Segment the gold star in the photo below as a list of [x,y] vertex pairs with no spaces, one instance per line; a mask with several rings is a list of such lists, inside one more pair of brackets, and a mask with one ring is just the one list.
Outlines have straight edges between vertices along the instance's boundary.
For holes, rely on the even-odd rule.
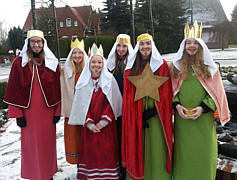
[[136,87],[136,91],[134,101],[136,101],[144,97],[148,96],[159,102],[160,100],[158,88],[166,81],[170,78],[166,77],[164,77],[156,75],[154,75],[150,67],[149,63],[147,63],[141,75],[137,76],[129,76],[127,77],[130,82]]

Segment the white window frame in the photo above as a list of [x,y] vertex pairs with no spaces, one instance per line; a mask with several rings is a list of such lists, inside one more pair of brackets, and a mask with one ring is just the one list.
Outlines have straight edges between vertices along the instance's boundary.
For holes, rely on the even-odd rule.
[[76,19],[74,22],[74,26],[77,27],[78,25],[78,21]]
[[61,28],[65,26],[64,25],[63,21],[60,21],[60,26]]
[[71,18],[66,18],[66,27],[71,27],[72,26],[71,22]]

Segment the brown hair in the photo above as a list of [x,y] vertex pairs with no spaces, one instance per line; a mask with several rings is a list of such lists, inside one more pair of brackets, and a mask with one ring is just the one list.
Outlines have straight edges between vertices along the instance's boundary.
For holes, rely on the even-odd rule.
[[120,69],[120,67],[118,65],[120,61],[124,61],[122,63],[122,70],[123,72],[126,66],[129,53],[127,50],[127,52],[121,59],[117,52],[116,50],[115,57],[115,67],[113,71],[113,74],[117,75],[119,73]]
[[184,50],[182,58],[179,61],[179,71],[173,64],[172,62],[170,65],[170,75],[176,78],[178,77],[182,79],[182,80],[186,80],[188,78],[190,69],[192,65],[191,66],[191,61],[192,61],[194,69],[197,75],[203,78],[207,78],[211,77],[211,75],[207,65],[204,64],[204,60],[203,49],[201,45],[200,44],[197,52],[194,56],[194,60],[190,60],[190,55]]

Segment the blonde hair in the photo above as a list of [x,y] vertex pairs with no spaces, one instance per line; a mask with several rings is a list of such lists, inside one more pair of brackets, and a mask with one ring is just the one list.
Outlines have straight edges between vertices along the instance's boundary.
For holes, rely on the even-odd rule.
[[84,56],[80,64],[76,64],[73,60],[71,56],[70,60],[71,64],[70,62],[71,66],[71,67],[73,74],[81,73],[85,65]]
[[[191,67],[193,65],[195,72],[199,77],[207,79],[207,78],[211,77],[211,75],[207,65],[204,64],[204,60],[203,49],[201,45],[200,44],[197,52],[194,56],[193,60],[191,60],[190,61],[190,55],[184,50],[182,58],[179,61],[179,70],[171,63],[170,67],[170,71],[171,75],[172,76],[176,78],[178,77],[184,80],[188,79],[189,73]],[[191,61],[194,64],[191,65]]]

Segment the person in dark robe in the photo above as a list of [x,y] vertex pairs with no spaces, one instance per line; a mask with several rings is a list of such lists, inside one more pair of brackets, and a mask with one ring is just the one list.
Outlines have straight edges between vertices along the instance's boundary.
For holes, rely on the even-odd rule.
[[8,104],[8,118],[16,118],[16,123],[21,129],[21,177],[26,179],[37,180],[46,180],[53,179],[54,174],[57,172],[56,137],[56,124],[60,118],[61,99],[60,86],[60,70],[58,60],[47,46],[47,44],[42,31],[35,30],[28,31],[24,46],[19,57],[16,58],[12,66],[4,99],[4,102]]

